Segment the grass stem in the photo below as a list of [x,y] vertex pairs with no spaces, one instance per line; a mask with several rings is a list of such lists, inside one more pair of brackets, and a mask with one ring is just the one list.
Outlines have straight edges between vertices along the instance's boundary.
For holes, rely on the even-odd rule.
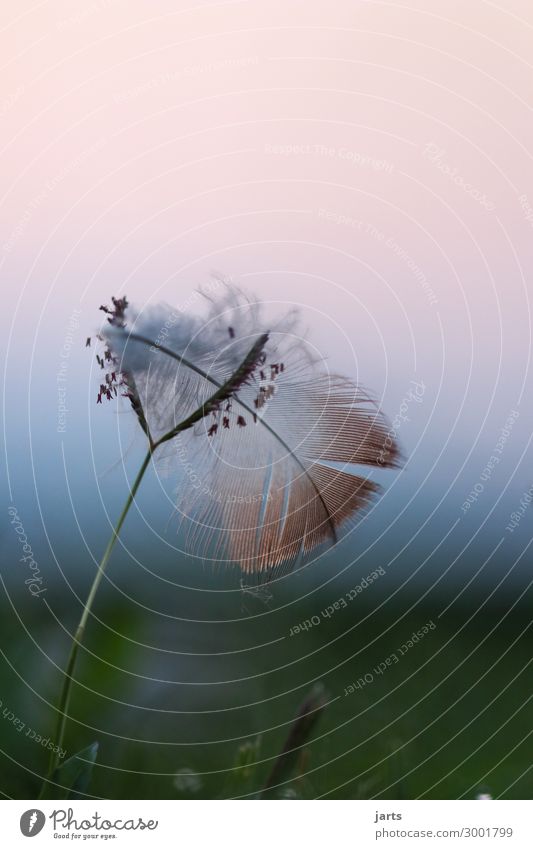
[[[64,738],[75,668],[79,649],[82,642],[86,626],[98,588],[106,569],[111,554],[136,493],[151,459],[153,451],[151,447],[146,455],[133,484],[126,502],[110,538],[95,576],[73,639],[67,664],[64,675],[65,675],[58,708],[58,717],[54,741],[56,749],[61,750]],[[59,764],[59,752],[51,751],[48,771],[38,798],[43,798],[54,773]]]

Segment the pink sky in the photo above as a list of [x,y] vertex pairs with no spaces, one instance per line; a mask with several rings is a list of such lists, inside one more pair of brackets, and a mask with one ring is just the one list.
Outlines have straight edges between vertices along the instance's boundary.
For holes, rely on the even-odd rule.
[[214,268],[264,297],[306,305],[317,343],[327,356],[371,384],[393,408],[413,376],[425,380],[429,395],[419,430],[431,419],[446,432],[473,405],[480,423],[495,410],[494,427],[520,399],[529,379],[533,196],[531,118],[533,10],[524,2],[415,2],[410,4],[350,1],[183,3],[112,0],[52,3],[5,3],[0,45],[2,60],[0,112],[3,166],[0,253],[4,292],[11,307],[1,318],[6,329],[12,328],[10,359],[24,373],[35,339],[40,368],[53,370],[71,310],[81,309],[81,335],[94,329],[99,302],[125,291],[137,304],[163,299],[180,306]]

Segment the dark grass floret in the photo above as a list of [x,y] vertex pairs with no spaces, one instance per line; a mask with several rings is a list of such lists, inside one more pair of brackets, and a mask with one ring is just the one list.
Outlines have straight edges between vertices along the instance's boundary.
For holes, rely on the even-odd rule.
[[[103,398],[110,400],[118,396],[119,390],[122,396],[128,398],[142,428],[147,435],[149,434],[148,428],[141,402],[136,389],[133,377],[129,372],[120,369],[120,361],[113,351],[107,341],[103,351],[103,358],[97,354],[96,357],[98,364],[102,370],[111,369],[104,374],[104,382],[100,384],[96,403],[101,404]],[[101,305],[99,309],[106,314],[108,323],[114,327],[121,328],[126,328],[126,310],[129,304],[126,295],[122,298],[111,297],[112,307]],[[85,344],[90,346],[90,337]],[[102,336],[98,336],[98,340],[102,340]]]

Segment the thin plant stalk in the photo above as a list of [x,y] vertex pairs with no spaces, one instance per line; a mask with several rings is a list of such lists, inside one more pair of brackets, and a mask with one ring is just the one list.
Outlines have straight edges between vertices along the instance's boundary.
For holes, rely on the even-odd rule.
[[[153,440],[148,429],[146,428],[149,444],[149,449],[137,474],[125,504],[113,531],[99,565],[72,642],[59,702],[55,741],[57,752],[51,752],[47,774],[45,778],[38,798],[43,798],[59,764],[59,755],[64,739],[74,675],[79,649],[82,643],[87,622],[89,618],[94,600],[114,547],[143,477],[157,447],[173,438],[179,433],[189,428],[217,408],[218,404],[232,393],[251,363],[256,361],[268,337],[264,333],[255,343],[235,373],[223,384],[216,384],[219,388],[202,406],[156,441]],[[165,352],[174,356],[171,351]]]
[[133,484],[126,502],[110,538],[98,568],[73,639],[58,707],[58,716],[55,739],[58,752],[51,752],[47,776],[43,784],[39,798],[42,798],[53,775],[59,764],[59,750],[61,750],[64,737],[73,681],[73,674],[75,669],[79,648],[82,642],[86,626],[96,594],[121,529],[145,472],[150,462],[153,452],[151,447],[146,456]]

